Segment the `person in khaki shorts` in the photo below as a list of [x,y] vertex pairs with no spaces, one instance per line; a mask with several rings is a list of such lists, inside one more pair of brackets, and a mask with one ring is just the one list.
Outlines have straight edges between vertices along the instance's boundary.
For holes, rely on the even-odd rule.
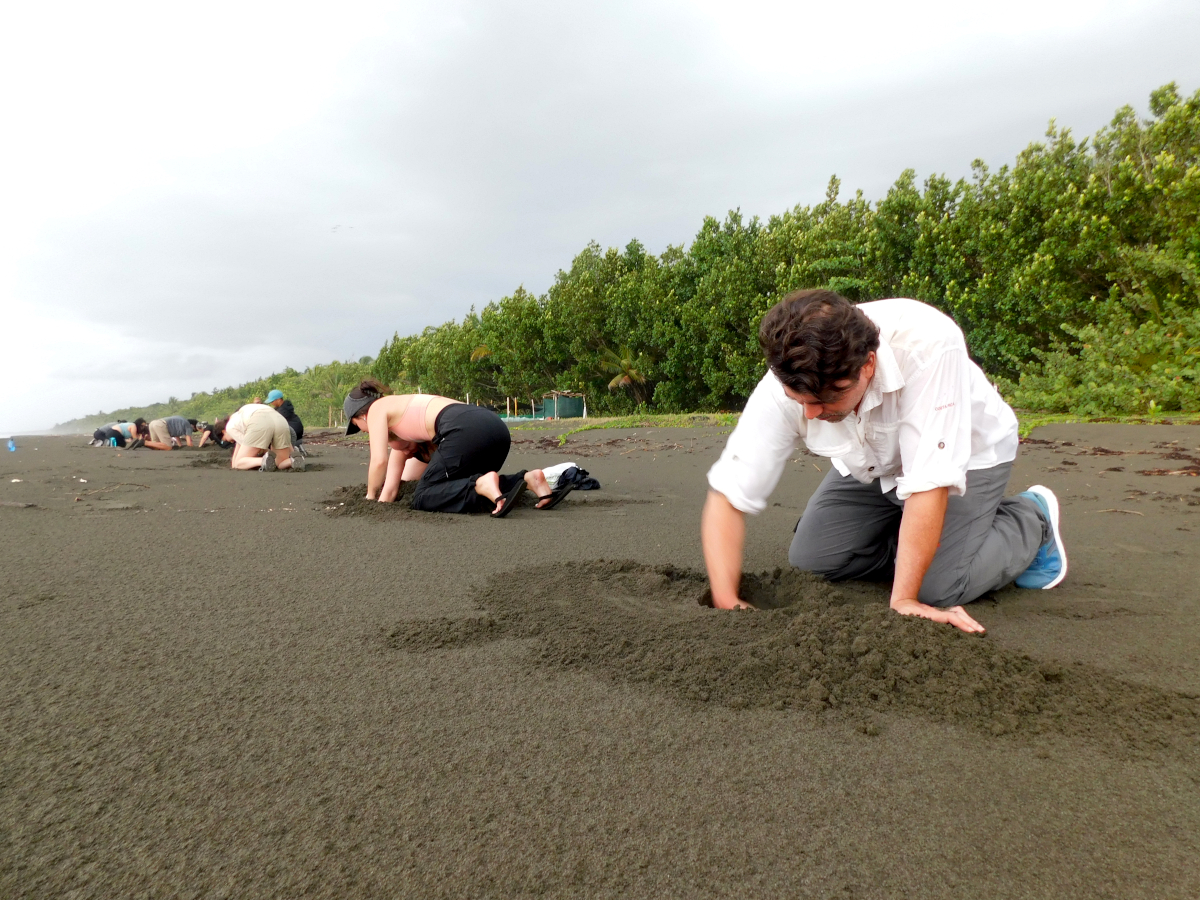
[[193,446],[191,436],[195,428],[195,420],[189,420],[179,415],[152,420],[147,427],[149,438],[143,443],[147,448],[158,450],[170,450],[180,445],[180,441],[185,441],[189,447]]
[[[271,471],[275,470],[300,469],[304,466],[300,457],[293,457],[289,425],[286,419],[270,406],[252,403],[242,407],[230,416],[225,426],[225,437],[236,441],[231,463],[233,469]],[[273,458],[269,453],[270,449],[275,451]]]

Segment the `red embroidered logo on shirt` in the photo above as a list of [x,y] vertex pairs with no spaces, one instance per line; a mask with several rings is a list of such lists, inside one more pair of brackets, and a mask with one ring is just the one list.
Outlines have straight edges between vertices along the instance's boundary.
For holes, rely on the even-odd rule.
[[954,401],[946,404],[935,406],[935,411],[941,411],[945,409],[949,408],[955,405]]

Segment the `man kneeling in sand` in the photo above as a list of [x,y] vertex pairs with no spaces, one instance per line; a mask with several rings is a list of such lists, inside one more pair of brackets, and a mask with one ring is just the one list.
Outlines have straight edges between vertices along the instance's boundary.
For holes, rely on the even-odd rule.
[[188,447],[193,447],[191,435],[195,430],[197,421],[180,416],[172,416],[153,420],[147,425],[148,437],[142,444],[149,449],[170,451],[180,446],[180,440],[185,441]]
[[[293,456],[290,431],[287,421],[274,409],[267,405],[251,403],[240,408],[230,416],[224,425],[224,437],[235,442],[231,463],[233,469],[267,471],[295,469],[303,470],[303,459]],[[272,449],[276,452],[273,458],[268,452]]]
[[854,305],[831,291],[811,290],[791,293],[766,314],[759,338],[769,365],[718,462],[708,471],[710,490],[702,521],[702,541],[715,607],[747,607],[739,596],[746,514],[761,512],[801,439],[812,453],[831,458],[832,467],[807,504],[788,553],[791,564],[834,580],[892,580],[890,607],[900,614],[921,616],[971,632],[985,631],[961,606],[1015,580],[1019,587],[1050,589],[1061,582],[1068,569],[1059,529],[1059,505],[1053,492],[1039,484],[1013,497],[1004,496],[1018,445],[1017,418],[969,355],[963,333],[949,317],[914,299],[889,299]]

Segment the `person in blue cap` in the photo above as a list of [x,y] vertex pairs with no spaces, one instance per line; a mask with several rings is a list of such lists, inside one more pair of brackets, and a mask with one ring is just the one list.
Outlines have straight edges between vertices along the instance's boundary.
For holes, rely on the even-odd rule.
[[273,389],[268,393],[265,403],[281,414],[288,423],[291,432],[293,448],[302,453],[304,452],[301,446],[304,434],[304,425],[294,409],[292,402],[286,399],[282,391],[278,389]]

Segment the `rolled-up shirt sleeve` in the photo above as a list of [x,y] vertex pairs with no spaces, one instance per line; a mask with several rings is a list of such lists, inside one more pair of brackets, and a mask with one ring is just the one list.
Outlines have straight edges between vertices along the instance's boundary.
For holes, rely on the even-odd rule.
[[968,467],[972,450],[971,405],[969,362],[965,348],[950,347],[944,350],[923,369],[909,380],[900,396],[899,438],[902,472],[896,479],[898,499],[904,500],[913,494],[948,486],[951,495],[965,494]]
[[769,371],[752,393],[742,415],[721,456],[708,472],[708,481],[711,488],[725,496],[733,506],[744,513],[757,514],[765,508],[768,498],[778,483],[788,458],[804,435],[805,423],[800,406],[784,394],[782,384]]

